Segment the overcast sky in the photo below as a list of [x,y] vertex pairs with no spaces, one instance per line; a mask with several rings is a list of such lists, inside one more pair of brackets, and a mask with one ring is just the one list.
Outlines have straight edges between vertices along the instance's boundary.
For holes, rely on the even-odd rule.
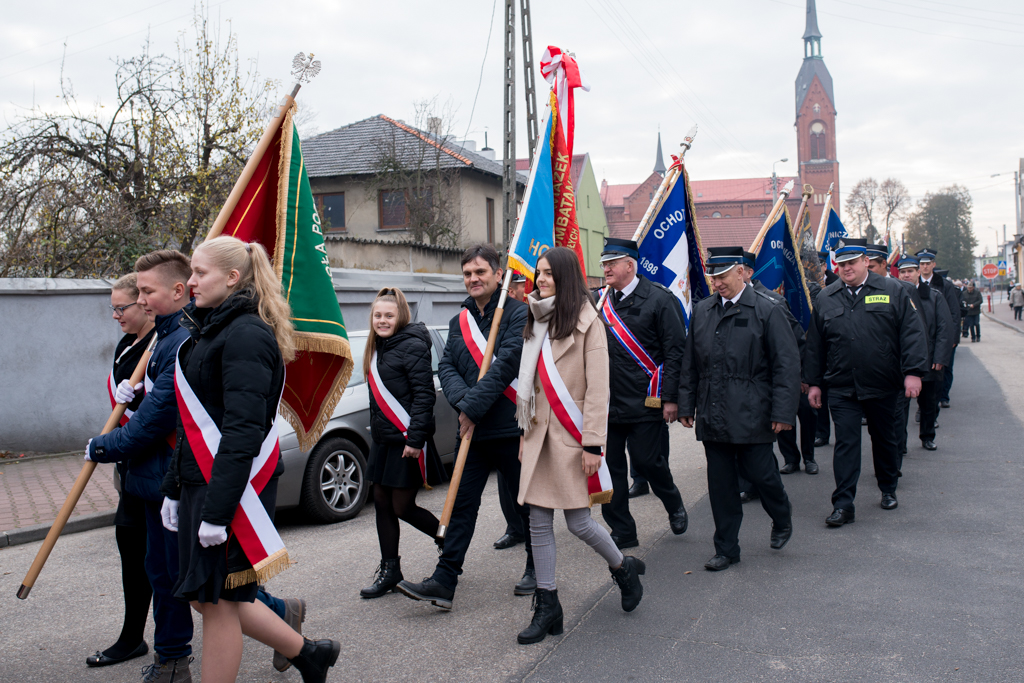
[[[776,159],[779,174],[796,174],[794,82],[803,58],[804,2],[800,0],[649,0],[532,0],[535,59],[549,43],[574,52],[593,89],[577,96],[576,152],[589,152],[598,178],[614,183],[641,182],[652,170],[659,126],[667,158],[694,122],[701,127],[687,163],[692,179],[768,176]],[[898,177],[917,199],[954,182],[967,186],[974,198],[974,225],[979,244],[991,252],[1004,223],[1012,236],[1015,217],[1012,173],[1024,151],[1024,3],[1012,0],[818,0],[823,57],[834,79],[842,191],[847,193],[858,179]],[[300,102],[316,113],[311,126],[322,132],[380,113],[412,122],[415,101],[434,98],[455,107],[454,132],[500,149],[502,101],[503,0],[390,1],[308,0],[299,4],[255,0],[210,0],[211,17],[232,23],[243,59],[257,58],[260,72],[287,85],[291,58],[297,51],[314,52],[323,63],[321,75],[300,94]],[[64,70],[83,102],[112,102],[113,57],[134,55],[148,35],[156,52],[174,53],[177,37],[191,25],[192,3],[175,0],[36,0],[6,4],[0,30],[0,100],[6,120],[32,105],[56,107],[62,54],[67,54]],[[519,94],[517,156],[526,157],[524,98]],[[517,16],[517,85],[522,93],[521,34]]]

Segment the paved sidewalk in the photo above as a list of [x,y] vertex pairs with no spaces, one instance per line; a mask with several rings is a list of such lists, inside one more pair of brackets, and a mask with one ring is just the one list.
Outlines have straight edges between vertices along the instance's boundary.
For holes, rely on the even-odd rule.
[[[84,462],[81,454],[67,456],[36,458],[20,461],[0,461],[0,533],[38,524],[53,522],[80,472]],[[71,517],[87,514],[106,512],[116,509],[119,496],[113,485],[114,464],[99,464],[92,476]]]
[[988,310],[988,305],[987,294],[982,307],[982,317],[980,323],[982,335],[982,339],[985,339],[985,330],[984,328],[986,324],[994,324],[991,319],[993,318],[1001,323],[1008,325],[1023,333],[1024,333],[1024,321],[1016,321],[1013,317],[1013,309],[1008,305],[1005,292],[1002,293],[1003,300],[998,302],[999,294],[994,294],[992,300],[992,309],[991,314]]

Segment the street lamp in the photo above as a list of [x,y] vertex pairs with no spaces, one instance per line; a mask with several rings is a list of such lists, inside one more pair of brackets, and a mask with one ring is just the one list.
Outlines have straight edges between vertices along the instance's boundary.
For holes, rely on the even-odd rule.
[[[1019,171],[1014,171],[1013,174],[1014,178],[1015,212],[1016,219],[1015,228],[1015,235],[1020,236],[1022,232],[1021,228],[1020,205],[1021,191],[1019,175]],[[1011,172],[1000,173],[992,174],[991,177],[997,177],[1007,175]]]
[[775,169],[776,163],[781,163],[788,162],[788,158],[783,158],[774,162],[773,161],[772,184],[772,188],[773,204],[777,201],[778,195],[777,186],[778,182],[778,178]]

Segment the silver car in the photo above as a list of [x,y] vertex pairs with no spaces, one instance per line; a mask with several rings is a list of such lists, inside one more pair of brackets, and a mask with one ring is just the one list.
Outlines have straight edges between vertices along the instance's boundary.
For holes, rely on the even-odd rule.
[[[279,416],[280,448],[285,470],[279,481],[277,500],[277,510],[299,507],[312,520],[324,523],[340,522],[356,516],[367,500],[370,484],[366,477],[366,464],[370,449],[369,389],[362,372],[363,357],[368,331],[351,332],[349,338],[354,360],[354,369],[350,380],[323,434],[310,452],[300,450],[295,432],[288,422]],[[429,327],[432,343],[432,366],[437,396],[434,409],[436,428],[434,439],[443,462],[452,463],[457,448],[458,416],[442,394],[437,376],[438,363],[444,349],[448,333],[447,326]]]

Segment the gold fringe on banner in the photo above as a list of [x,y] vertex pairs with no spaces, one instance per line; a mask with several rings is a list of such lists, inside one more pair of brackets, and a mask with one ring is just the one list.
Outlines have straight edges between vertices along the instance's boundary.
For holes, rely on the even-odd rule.
[[263,584],[280,573],[290,565],[290,561],[286,548],[282,548],[258,563],[255,567],[230,574],[225,579],[225,589],[231,589],[254,583]]
[[659,397],[649,396],[645,398],[645,407],[654,408],[662,408],[662,399]]
[[590,494],[589,496],[590,506],[608,504],[611,502],[613,494],[613,490]]

